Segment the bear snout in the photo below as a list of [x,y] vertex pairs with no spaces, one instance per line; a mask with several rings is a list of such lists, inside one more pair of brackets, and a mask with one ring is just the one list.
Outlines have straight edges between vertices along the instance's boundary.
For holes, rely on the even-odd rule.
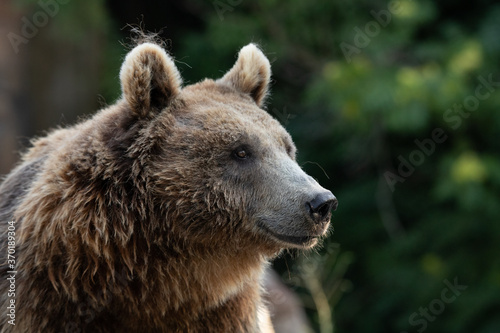
[[311,200],[306,202],[306,208],[311,219],[316,223],[321,223],[328,219],[330,214],[331,210],[336,210],[338,205],[338,201],[336,197],[329,191],[323,191],[315,194]]

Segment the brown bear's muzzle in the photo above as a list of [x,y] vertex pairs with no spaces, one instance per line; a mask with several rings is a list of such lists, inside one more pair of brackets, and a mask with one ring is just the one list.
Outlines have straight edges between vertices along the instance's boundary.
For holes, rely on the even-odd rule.
[[308,201],[306,204],[306,208],[309,214],[313,221],[317,223],[321,223],[329,220],[331,210],[336,210],[338,205],[338,201],[336,197],[329,191],[325,191],[314,195],[312,200]]

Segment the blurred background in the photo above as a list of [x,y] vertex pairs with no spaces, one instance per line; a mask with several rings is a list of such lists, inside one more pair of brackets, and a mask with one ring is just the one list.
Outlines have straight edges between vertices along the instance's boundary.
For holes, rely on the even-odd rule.
[[[50,129],[71,124],[120,98],[118,71],[130,43],[130,24],[157,33],[165,40],[187,84],[206,78],[218,78],[233,65],[238,49],[250,42],[259,43],[273,64],[272,96],[266,108],[290,131],[299,149],[298,163],[339,198],[340,205],[333,218],[333,231],[320,250],[308,253],[288,252],[273,263],[279,280],[288,286],[304,309],[313,332],[500,332],[500,2],[491,0],[469,2],[417,0],[374,1],[222,0],[209,1],[55,0],[1,0],[0,5],[0,174],[5,175],[19,159],[19,151],[29,146],[29,139]],[[290,301],[279,291],[270,293],[272,308],[287,305]]]

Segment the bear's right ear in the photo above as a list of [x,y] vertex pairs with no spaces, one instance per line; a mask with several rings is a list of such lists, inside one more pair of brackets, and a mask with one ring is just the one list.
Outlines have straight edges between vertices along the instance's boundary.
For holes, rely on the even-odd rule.
[[141,118],[148,116],[151,112],[158,112],[167,107],[173,98],[180,92],[182,81],[179,72],[174,63],[172,58],[166,53],[164,49],[157,45],[152,43],[144,43],[137,46],[131,51],[127,55],[120,71],[120,78],[123,96],[131,108],[133,113],[137,116]]

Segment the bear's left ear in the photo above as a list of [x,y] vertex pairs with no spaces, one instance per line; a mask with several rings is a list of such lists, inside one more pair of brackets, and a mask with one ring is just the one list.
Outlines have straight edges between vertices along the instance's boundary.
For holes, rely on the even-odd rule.
[[151,43],[144,43],[137,46],[131,51],[127,55],[120,71],[120,78],[123,96],[131,108],[133,113],[140,118],[143,118],[154,112],[158,112],[167,107],[173,98],[180,92],[181,88],[182,80],[172,58],[167,54],[163,48],[158,45]]
[[268,88],[271,74],[270,63],[266,56],[262,52],[255,44],[249,44],[240,50],[236,64],[217,82],[228,84],[239,91],[250,95],[254,100],[258,106],[262,106],[268,93]]

